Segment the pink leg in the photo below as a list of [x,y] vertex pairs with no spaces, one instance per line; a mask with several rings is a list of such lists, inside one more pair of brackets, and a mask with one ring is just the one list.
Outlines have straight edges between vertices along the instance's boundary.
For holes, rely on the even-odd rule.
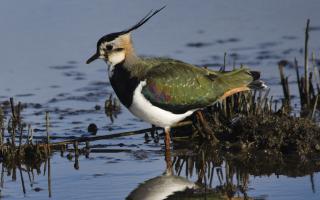
[[172,173],[172,164],[171,157],[170,140],[170,128],[165,128],[165,153],[166,169],[166,173],[167,175],[171,175]]

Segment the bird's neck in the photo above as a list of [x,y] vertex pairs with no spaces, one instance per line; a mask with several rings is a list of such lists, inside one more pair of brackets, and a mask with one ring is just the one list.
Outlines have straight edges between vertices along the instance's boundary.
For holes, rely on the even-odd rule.
[[137,77],[133,77],[130,72],[125,65],[125,61],[122,62],[115,65],[111,76],[109,75],[110,82],[114,90],[122,104],[123,104],[128,108],[130,107],[132,103],[134,90],[135,90],[140,81]]
[[125,67],[129,67],[134,65],[140,61],[140,59],[137,55],[135,51],[134,47],[130,33],[123,35],[119,38],[122,48],[123,47],[125,51],[125,59],[123,65]]
[[[145,59],[140,57],[136,55],[133,48],[128,52],[127,53],[123,62],[121,65],[118,65],[118,67],[120,66],[126,69],[129,73],[130,72],[131,77],[135,77],[139,79],[143,79],[148,70],[148,66],[145,61]],[[117,67],[116,65],[115,67]]]
[[132,66],[133,66],[138,63],[141,59],[136,53],[134,48],[132,44],[131,43],[128,45],[126,45],[125,50],[125,57],[124,64],[123,62],[124,67],[129,68]]

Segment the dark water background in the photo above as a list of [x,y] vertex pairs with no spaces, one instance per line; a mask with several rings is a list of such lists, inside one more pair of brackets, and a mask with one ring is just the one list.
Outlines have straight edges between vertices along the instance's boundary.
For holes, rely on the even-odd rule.
[[[103,109],[95,109],[96,105],[103,108],[104,102],[113,92],[107,79],[106,65],[100,61],[88,66],[84,62],[95,50],[97,40],[104,34],[122,30],[134,24],[150,10],[158,8],[165,4],[167,8],[141,28],[133,33],[134,44],[139,55],[166,56],[199,65],[204,65],[214,68],[222,64],[224,51],[228,53],[227,63],[230,67],[234,63],[248,65],[253,69],[262,71],[263,78],[271,87],[271,94],[278,98],[282,95],[278,73],[277,62],[283,58],[292,61],[296,57],[301,64],[303,59],[304,29],[307,18],[311,18],[310,49],[320,59],[320,4],[318,0],[301,1],[297,0],[239,1],[234,0],[230,1],[166,1],[94,0],[90,1],[78,0],[59,1],[39,0],[20,1],[14,0],[3,0],[0,5],[0,102],[12,97],[29,105],[23,112],[24,120],[40,130],[35,135],[43,135],[44,111],[50,111],[52,124],[51,133],[57,136],[79,136],[86,133],[87,126],[91,123],[96,123],[99,129],[98,135],[151,127],[150,125],[140,121],[123,108],[113,123],[105,115]],[[123,148],[131,149],[132,153],[104,153],[90,154],[90,160],[80,156],[80,170],[73,170],[73,162],[54,154],[52,160],[52,187],[53,199],[124,199],[139,183],[161,174],[165,166],[161,150],[162,142],[145,144],[142,135],[92,143],[106,145],[110,148],[119,148],[120,143],[124,144]],[[312,190],[309,176],[290,178],[284,176],[250,177],[249,196],[271,199],[319,199],[320,174],[316,172],[314,179],[316,191]],[[41,192],[35,192],[28,184],[26,197],[22,194],[19,181],[11,181],[10,177],[5,177],[5,185],[1,192],[4,199],[17,199],[21,198],[40,199],[47,198],[47,178],[41,175],[35,177],[34,187],[42,188]],[[297,89],[292,86],[292,93],[297,95]],[[38,103],[43,106],[39,109],[34,103]],[[293,73],[293,69],[288,69],[288,73]]]

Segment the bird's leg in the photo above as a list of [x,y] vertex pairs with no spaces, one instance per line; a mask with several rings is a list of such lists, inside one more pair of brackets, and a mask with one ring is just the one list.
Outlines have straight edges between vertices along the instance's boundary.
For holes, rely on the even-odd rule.
[[152,127],[151,132],[151,137],[154,138],[155,137],[156,127],[157,126],[153,125],[152,125],[151,129]]
[[165,153],[166,169],[166,173],[167,175],[171,175],[172,173],[172,164],[171,157],[170,140],[170,128],[165,128]]
[[159,137],[157,127],[154,125],[152,125],[151,134],[151,136],[156,144],[157,143],[159,142]]
[[170,135],[170,128],[165,128],[165,148],[166,150],[170,150],[170,138],[171,140]]
[[215,136],[213,131],[211,129],[204,117],[201,111],[197,111],[196,114],[198,119],[202,125],[203,127],[204,132],[206,132],[209,136],[213,143],[218,143],[219,141]]

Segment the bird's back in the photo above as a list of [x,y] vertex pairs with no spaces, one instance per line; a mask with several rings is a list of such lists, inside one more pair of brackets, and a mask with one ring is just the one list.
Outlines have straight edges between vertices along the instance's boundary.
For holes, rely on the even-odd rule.
[[[142,68],[144,73],[137,73],[140,80],[146,80],[147,84],[142,91],[143,95],[153,104],[159,107],[177,114],[183,113],[191,110],[205,107],[211,105],[221,97],[228,94],[227,91],[235,90],[232,92],[247,90],[249,84],[253,81],[253,77],[247,69],[240,69],[230,72],[223,73],[202,68],[179,61],[165,58],[154,58],[143,60],[141,66],[146,65]],[[140,70],[138,65],[136,70]]]

